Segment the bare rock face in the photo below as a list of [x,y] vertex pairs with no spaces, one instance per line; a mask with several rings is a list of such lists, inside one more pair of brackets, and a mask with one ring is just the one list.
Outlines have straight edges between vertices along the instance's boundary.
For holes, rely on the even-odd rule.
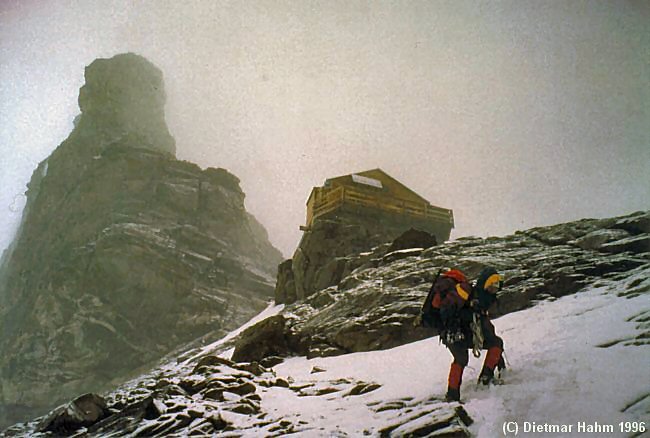
[[278,268],[276,283],[274,294],[275,298],[275,302],[279,304],[284,303],[291,303],[295,302],[297,298],[296,293],[295,281],[292,267],[293,263],[293,259],[288,259],[279,265]]
[[109,412],[105,401],[100,395],[89,393],[76,398],[69,403],[61,406],[53,411],[43,419],[37,428],[37,432],[52,432],[56,434],[64,435],[69,434],[80,428],[89,426],[108,416]]
[[133,134],[138,137],[138,147],[175,155],[175,142],[166,125],[164,115],[165,92],[162,72],[145,58],[131,53],[117,55],[111,59],[97,59],[87,67],[85,73],[85,84],[80,90],[78,101],[81,112],[77,125],[90,130],[104,140]]
[[326,220],[315,220],[311,230],[305,233],[293,257],[292,268],[297,300],[301,300],[311,295],[316,291],[338,283],[342,275],[342,257],[367,249],[375,244],[376,240],[365,227],[357,224],[347,224],[336,221]]
[[238,343],[237,354],[233,355],[232,359],[239,362],[242,357],[248,361],[256,361],[252,358],[258,357],[258,361],[270,356],[287,355],[290,350],[285,337],[285,318],[281,315],[277,315],[266,319],[259,324],[255,329],[249,329],[243,332]]
[[275,293],[275,302],[289,304],[306,299],[315,293],[328,287],[338,285],[341,280],[364,261],[362,253],[384,243],[389,244],[395,237],[394,249],[410,248],[414,245],[426,248],[436,244],[435,237],[426,232],[413,229],[408,230],[385,226],[380,223],[368,222],[353,222],[342,219],[336,220],[317,218],[310,229],[305,232],[292,258],[286,261],[279,267]]
[[388,252],[417,248],[427,249],[438,244],[435,236],[425,231],[410,228],[394,240],[393,241],[388,249]]
[[93,62],[86,70],[86,83],[81,89],[79,101],[82,112],[72,133],[35,171],[28,186],[27,203],[18,235],[0,262],[0,426],[42,413],[78,393],[98,392],[158,360],[175,349],[205,335],[219,336],[237,327],[264,308],[273,293],[274,276],[282,255],[269,243],[265,229],[244,209],[244,196],[238,178],[224,169],[205,169],[173,158],[174,142],[166,128],[163,114],[164,94],[161,72],[142,57],[130,54]]

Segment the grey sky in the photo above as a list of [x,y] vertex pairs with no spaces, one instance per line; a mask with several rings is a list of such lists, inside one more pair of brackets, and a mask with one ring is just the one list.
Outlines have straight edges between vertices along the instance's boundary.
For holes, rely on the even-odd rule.
[[329,177],[380,167],[436,205],[454,209],[457,226],[451,237],[500,235],[535,226],[588,217],[612,216],[650,207],[650,1],[379,2],[283,1],[216,2],[164,1],[2,1],[0,13],[0,249],[6,247],[20,217],[21,194],[35,167],[67,136],[78,111],[77,97],[85,66],[95,59],[129,51],[145,56],[163,71],[168,95],[167,121],[177,142],[177,156],[205,167],[224,167],[240,177],[248,209],[267,227],[272,242],[288,257],[299,241],[309,191]]

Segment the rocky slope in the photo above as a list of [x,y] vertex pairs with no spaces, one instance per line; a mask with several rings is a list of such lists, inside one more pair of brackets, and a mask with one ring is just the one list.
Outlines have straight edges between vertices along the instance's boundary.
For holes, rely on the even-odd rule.
[[436,237],[426,232],[414,229],[405,229],[403,224],[394,224],[371,220],[367,217],[353,220],[342,214],[337,220],[316,218],[312,226],[305,231],[292,259],[287,260],[279,266],[275,292],[275,301],[279,304],[291,304],[309,297],[318,291],[338,284],[342,279],[364,262],[360,254],[384,243],[397,239],[390,249],[394,250],[400,247],[410,248],[415,243],[423,248],[427,248],[436,244]]
[[281,255],[269,242],[264,228],[244,209],[244,196],[237,178],[224,169],[206,169],[174,159],[175,144],[164,122],[164,89],[161,72],[145,59],[131,53],[93,62],[85,71],[86,82],[78,94],[81,113],[70,136],[36,169],[28,186],[27,202],[18,236],[3,256],[0,268],[0,326],[0,425],[43,412],[57,403],[85,391],[99,391],[130,376],[171,351],[206,334],[219,337],[258,313],[272,296],[274,279]]
[[500,295],[496,316],[523,309],[541,301],[579,292],[583,288],[604,279],[625,275],[632,270],[650,262],[650,212],[640,212],[628,216],[601,220],[590,219],[547,227],[536,228],[505,237],[477,238],[463,238],[427,249],[417,248],[392,251],[387,243],[371,251],[341,259],[340,263],[357,267],[336,284],[316,292],[306,299],[285,307],[283,312],[245,332],[239,340],[233,358],[245,361],[260,360],[267,356],[299,354],[313,357],[389,348],[429,336],[428,330],[413,327],[412,322],[436,272],[443,267],[458,267],[474,278],[485,265],[492,265],[505,275],[505,286]]
[[[267,437],[303,433],[309,436],[333,436],[322,427],[317,430],[307,417],[303,421],[299,408],[290,417],[271,412],[275,403],[282,405],[289,400],[302,405],[336,404],[338,399],[352,405],[362,405],[386,423],[379,432],[381,436],[403,436],[402,431],[424,432],[438,430],[454,436],[468,436],[467,428],[473,421],[461,405],[444,403],[440,397],[428,397],[422,400],[411,397],[383,398],[367,400],[367,396],[382,388],[381,384],[351,377],[319,378],[324,369],[313,367],[308,375],[294,377],[280,375],[271,367],[279,360],[273,359],[257,362],[235,362],[225,357],[234,334],[208,346],[189,350],[175,358],[171,355],[152,371],[137,378],[102,396],[90,393],[81,395],[40,418],[8,428],[0,436],[13,437],[63,436],[92,437],[144,436],[153,437],[182,436],[216,436],[231,437],[252,436]],[[348,436],[346,432],[339,430],[334,436]],[[263,319],[270,309],[255,318]],[[331,430],[340,428],[331,424]]]
[[[611,352],[610,359],[617,356],[612,347],[649,348],[650,330],[646,296],[650,291],[650,212],[640,212],[628,216],[601,220],[586,220],[530,230],[506,237],[464,238],[424,250],[416,248],[388,251],[388,244],[352,258],[363,262],[337,285],[317,292],[305,301],[272,309],[225,339],[169,357],[159,367],[100,398],[87,394],[45,417],[6,430],[6,436],[68,434],[78,436],[176,436],[197,435],[238,436],[281,436],[296,432],[316,436],[355,436],[364,431],[373,436],[471,436],[474,422],[485,413],[454,404],[444,403],[428,387],[431,383],[409,381],[410,391],[418,396],[389,398],[373,393],[394,394],[408,377],[394,371],[403,359],[399,352],[363,361],[364,355],[351,355],[340,365],[328,358],[314,359],[340,369],[339,375],[366,377],[334,377],[325,369],[314,365],[308,374],[285,375],[279,371],[294,368],[277,355],[333,356],[348,352],[384,349],[434,335],[412,325],[433,274],[441,267],[459,267],[474,276],[484,265],[493,265],[506,274],[506,284],[500,295],[499,313],[504,314],[544,304],[562,305],[561,296],[584,293],[589,299],[564,312],[556,306],[549,317],[558,318],[566,312],[567,324],[598,325],[601,321],[622,326],[598,333],[580,333],[574,344]],[[448,352],[433,342],[403,352],[412,356],[409,364],[424,377],[434,362],[442,385],[448,368]],[[640,397],[634,394],[625,411],[648,416],[647,389],[642,388]],[[392,363],[378,384],[369,372],[351,365],[362,363],[382,369],[384,359]],[[418,359],[412,354],[423,347],[445,357]],[[531,361],[536,357],[533,344],[514,357]],[[526,400],[521,376],[512,381],[519,400]],[[616,320],[606,322],[608,303],[618,303]],[[322,415],[337,415],[337,421],[354,421],[346,431]],[[544,339],[532,320],[525,336]],[[601,317],[586,324],[582,315],[597,310]],[[636,350],[632,356],[636,371],[644,351]],[[559,323],[550,335],[566,334],[568,328]],[[568,392],[582,391],[576,397],[589,392],[591,387],[575,388]],[[510,324],[506,331],[522,326],[522,318]],[[372,416],[372,422],[354,417],[365,413]],[[575,380],[573,367],[563,379]],[[537,311],[535,318],[544,320],[544,309]],[[611,372],[592,364],[601,375]],[[543,370],[526,370],[539,378]],[[554,353],[544,360],[558,360]],[[354,412],[348,420],[344,410]],[[479,399],[475,406],[485,406]]]

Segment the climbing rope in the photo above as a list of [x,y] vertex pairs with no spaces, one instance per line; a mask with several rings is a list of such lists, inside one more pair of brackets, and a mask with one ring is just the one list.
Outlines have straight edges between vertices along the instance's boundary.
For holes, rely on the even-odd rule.
[[474,357],[478,358],[481,354],[481,350],[483,346],[484,338],[481,324],[480,315],[476,311],[473,315],[473,319],[471,324],[471,328],[473,336],[473,345],[472,352]]

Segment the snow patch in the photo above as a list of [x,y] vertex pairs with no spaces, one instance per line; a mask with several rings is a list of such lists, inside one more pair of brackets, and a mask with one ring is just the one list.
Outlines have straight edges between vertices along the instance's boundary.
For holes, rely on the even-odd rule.
[[[486,388],[475,384],[486,353],[479,359],[472,358],[465,371],[461,393],[465,408],[475,422],[469,430],[478,437],[501,436],[503,422],[510,421],[573,425],[573,433],[577,433],[577,422],[619,425],[620,421],[648,421],[642,408],[631,409],[650,395],[650,345],[601,347],[616,339],[633,339],[639,335],[639,329],[632,319],[642,311],[650,311],[650,298],[647,294],[629,298],[617,296],[624,282],[616,282],[550,302],[543,302],[532,308],[504,316],[495,321],[497,332],[504,340],[509,367],[505,373],[505,384]],[[336,357],[307,359],[303,357],[290,358],[273,368],[280,377],[313,383],[346,379],[380,383],[380,388],[362,396],[345,398],[336,393],[326,397],[297,397],[294,392],[281,388],[273,388],[262,395],[262,408],[274,416],[306,421],[314,432],[314,436],[335,434],[339,430],[355,436],[371,431],[375,433],[386,425],[387,418],[370,407],[382,401],[409,399],[422,402],[433,397],[442,397],[446,390],[447,376],[452,358],[447,349],[435,337],[388,350],[349,354]],[[647,279],[650,275],[647,267],[626,279],[627,283]],[[312,375],[314,367],[325,370]]]

